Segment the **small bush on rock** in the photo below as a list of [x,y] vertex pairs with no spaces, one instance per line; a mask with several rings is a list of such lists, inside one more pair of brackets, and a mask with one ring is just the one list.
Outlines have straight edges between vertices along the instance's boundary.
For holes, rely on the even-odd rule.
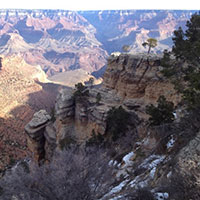
[[146,112],[149,116],[150,115],[149,121],[151,126],[160,125],[167,123],[169,123],[173,122],[175,118],[173,113],[175,109],[173,103],[166,100],[167,99],[163,96],[160,96],[157,102],[158,103],[157,107],[151,104],[151,105],[146,106]]
[[113,141],[116,141],[120,136],[124,135],[127,130],[128,126],[128,122],[130,115],[122,106],[117,107],[119,108],[114,108],[114,107],[109,110],[108,113],[106,121],[107,125],[106,130],[108,133],[112,135],[112,137],[111,135]]

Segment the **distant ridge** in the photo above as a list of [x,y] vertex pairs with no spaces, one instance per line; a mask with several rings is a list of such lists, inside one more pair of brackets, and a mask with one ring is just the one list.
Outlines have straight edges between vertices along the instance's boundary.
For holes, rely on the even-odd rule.
[[21,9],[0,9],[0,54],[6,55],[17,54],[23,57],[28,64],[35,65],[40,65],[49,77],[69,70],[82,69],[90,73],[97,71],[105,66],[108,55],[116,51],[121,52],[124,44],[131,46],[130,52],[133,53],[147,51],[141,44],[150,37],[156,38],[158,42],[157,47],[153,49],[154,53],[160,53],[165,49],[171,48],[172,42],[173,31],[180,26],[184,27],[186,22],[195,11],[191,10],[183,11],[185,10],[134,10],[80,11],[40,9],[31,10]]

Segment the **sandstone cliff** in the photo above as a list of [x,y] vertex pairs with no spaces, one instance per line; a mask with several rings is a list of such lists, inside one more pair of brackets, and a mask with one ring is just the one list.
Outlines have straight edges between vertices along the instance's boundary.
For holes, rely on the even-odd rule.
[[149,104],[155,104],[159,97],[159,96],[164,95],[168,101],[172,101],[176,105],[180,100],[180,96],[176,92],[173,85],[168,80],[164,78],[160,72],[162,68],[160,64],[160,58],[159,56],[143,54],[130,55],[124,54],[117,56],[114,54],[108,58],[108,66],[103,78],[103,87],[111,89],[115,91],[122,99],[123,104],[127,106],[132,106],[138,107],[138,111],[143,115],[145,111],[145,106]]
[[[55,107],[55,122],[48,122],[45,130],[42,124],[43,132],[37,133],[38,126],[36,129],[36,135],[39,134],[46,138],[46,144],[43,144],[43,148],[50,148],[53,142],[53,148],[57,147],[61,147],[63,143],[73,141],[78,141],[78,143],[84,142],[91,137],[92,133],[103,135],[105,135],[107,126],[106,119],[108,111],[113,107],[117,107],[121,106],[133,117],[132,122],[133,126],[138,125],[140,121],[145,119],[145,106],[150,103],[155,104],[160,95],[165,95],[168,100],[172,101],[176,104],[181,98],[176,94],[172,84],[168,81],[162,78],[160,72],[161,67],[160,64],[159,57],[142,54],[143,55],[134,55],[122,54],[117,56],[113,55],[108,59],[108,66],[104,76],[104,81],[102,86],[97,88],[85,88],[90,90],[87,96],[79,97],[74,96],[76,90],[70,89],[60,89],[57,97]],[[98,92],[102,98],[98,104],[96,99]],[[150,66],[147,64],[147,57],[150,64]],[[26,130],[29,136],[29,131]],[[138,128],[138,133],[140,132]]]
[[[199,182],[199,114],[186,116],[179,121],[164,125],[151,128],[147,127],[145,123],[145,119],[144,106],[150,103],[155,104],[160,95],[164,95],[170,100],[177,104],[181,97],[175,93],[172,85],[160,75],[161,66],[158,57],[146,55],[129,55],[125,54],[119,55],[115,54],[109,58],[107,71],[105,72],[103,86],[94,88],[86,88],[77,96],[76,90],[70,89],[60,89],[56,100],[55,109],[55,121],[52,120],[46,111],[42,110],[34,115],[32,120],[26,125],[25,129],[28,139],[28,146],[34,154],[34,158],[37,162],[46,161],[50,161],[53,153],[76,141],[79,145],[83,145],[87,139],[91,137],[93,133],[105,136],[108,134],[108,123],[106,119],[109,111],[112,107],[122,106],[128,112],[131,117],[130,126],[127,130],[130,134],[125,142],[122,137],[118,143],[124,142],[126,148],[122,149],[117,143],[112,143],[111,150],[117,152],[117,156],[110,161],[110,165],[116,166],[116,176],[119,181],[118,185],[114,185],[112,189],[106,195],[101,198],[106,200],[117,198],[122,199],[132,190],[148,187],[150,188],[156,199],[180,199],[180,197],[191,197],[198,200]],[[98,92],[101,96],[101,101],[97,102],[97,96]],[[127,147],[131,144],[131,149]]]

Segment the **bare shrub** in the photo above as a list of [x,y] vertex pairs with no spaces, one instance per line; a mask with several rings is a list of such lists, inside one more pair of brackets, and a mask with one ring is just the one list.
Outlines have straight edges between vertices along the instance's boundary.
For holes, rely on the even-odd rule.
[[16,196],[16,199],[25,200],[35,200],[33,199],[42,200],[88,200],[92,200],[100,198],[110,190],[113,183],[115,181],[113,177],[113,168],[108,165],[109,160],[107,156],[102,152],[100,152],[96,149],[87,149],[86,151],[82,150],[76,148],[76,149],[65,150],[62,152],[56,154],[50,164],[46,164],[40,167],[34,165],[31,169],[29,173],[25,172],[22,167],[17,168],[14,173],[9,174],[4,176],[2,180],[0,180],[0,186],[2,189],[3,193],[0,197],[0,199],[9,200]]
[[141,188],[139,189],[138,189],[135,191],[131,193],[126,196],[126,199],[131,200],[155,200],[154,196],[153,195],[148,188]]

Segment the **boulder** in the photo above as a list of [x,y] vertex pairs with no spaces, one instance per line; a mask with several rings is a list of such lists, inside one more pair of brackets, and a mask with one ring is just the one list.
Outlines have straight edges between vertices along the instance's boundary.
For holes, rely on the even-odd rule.
[[28,148],[30,149],[34,156],[35,161],[38,162],[39,162],[44,159],[45,155],[45,140],[44,133],[46,125],[47,125],[51,118],[49,114],[44,110],[40,110],[40,111],[34,114],[32,119],[25,127],[25,131],[27,134],[27,140]]
[[40,111],[35,113],[33,116],[32,120],[25,126],[25,130],[28,135],[33,139],[37,139],[38,136],[39,138],[41,134],[42,136],[45,127],[47,123],[48,123],[51,118],[51,117],[47,112],[46,110],[40,110]]

